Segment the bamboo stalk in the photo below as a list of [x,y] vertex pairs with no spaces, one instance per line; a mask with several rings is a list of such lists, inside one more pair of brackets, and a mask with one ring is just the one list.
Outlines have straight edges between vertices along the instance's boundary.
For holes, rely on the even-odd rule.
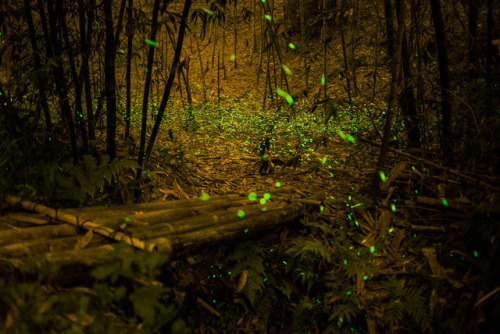
[[77,216],[70,214],[39,204],[13,196],[6,196],[5,198],[6,202],[12,205],[21,205],[24,209],[40,213],[50,217],[56,220],[76,226],[82,227],[87,230],[91,230],[95,233],[99,234],[108,238],[111,238],[117,241],[123,241],[129,245],[139,249],[151,252],[154,251],[171,254],[172,250],[172,246],[169,240],[165,238],[156,239],[156,243],[149,243],[143,240],[130,236],[126,234],[101,225],[97,224],[91,220],[84,220]]

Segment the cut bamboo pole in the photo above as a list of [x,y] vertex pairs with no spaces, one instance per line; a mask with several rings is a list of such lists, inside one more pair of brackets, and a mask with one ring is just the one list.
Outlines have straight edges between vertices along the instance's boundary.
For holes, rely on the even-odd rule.
[[150,243],[104,226],[97,224],[91,220],[84,220],[76,215],[72,215],[55,209],[13,196],[6,196],[5,198],[6,202],[12,205],[21,205],[24,209],[40,213],[62,222],[81,227],[87,230],[91,230],[95,233],[99,234],[108,238],[111,238],[117,241],[122,241],[136,248],[148,251],[156,251],[171,254],[172,250],[172,246],[169,240],[165,238],[156,239],[156,243]]

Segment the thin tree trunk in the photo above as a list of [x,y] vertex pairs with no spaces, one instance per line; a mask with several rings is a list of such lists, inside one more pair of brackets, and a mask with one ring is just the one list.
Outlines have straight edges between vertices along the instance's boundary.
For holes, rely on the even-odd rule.
[[226,43],[225,26],[225,20],[223,20],[222,23],[222,59],[223,77],[225,81],[227,79],[226,75],[225,58],[225,47]]
[[83,116],[82,103],[82,82],[80,77],[77,72],[75,62],[74,56],[71,47],[71,43],[69,39],[69,35],[64,11],[62,5],[62,0],[56,0],[56,14],[60,21],[65,42],[71,73],[73,78],[75,93],[75,119],[79,129],[81,133],[83,148],[84,152],[88,152],[88,144],[87,135],[85,127],[85,121]]
[[201,75],[203,88],[203,92],[204,104],[207,104],[207,90],[205,80],[205,71],[203,67],[200,44],[198,38],[197,39],[195,35],[194,37],[197,47],[197,51],[200,67]]
[[217,31],[218,31],[217,26],[219,25],[215,23],[215,19],[214,17],[213,25],[213,36],[214,38],[212,56],[212,68],[214,68],[215,58],[216,49],[217,45],[218,36]]
[[194,130],[194,124],[193,103],[191,91],[189,81],[189,70],[190,58],[188,57],[184,63],[184,67],[180,67],[180,71],[186,88],[187,106],[187,110],[186,129],[189,129],[190,125],[192,130]]
[[174,57],[168,80],[165,89],[164,94],[160,106],[157,117],[148,145],[146,152],[146,159],[148,159],[152,151],[157,134],[163,117],[164,111],[168,102],[170,96],[170,92],[175,78],[175,73],[180,59],[184,37],[187,24],[187,17],[189,13],[189,9],[192,3],[192,0],[185,0],[183,12],[181,18],[181,23],[179,29],[177,43],[175,50]]
[[[28,27],[31,45],[32,45],[35,70],[40,72],[42,69],[41,60],[39,54],[38,44],[37,42],[29,0],[24,0],[26,18],[28,23]],[[39,91],[39,102],[41,105],[44,112],[45,126],[47,134],[46,137],[49,141],[51,136],[52,130],[52,125],[50,113],[46,95],[45,91],[46,81],[39,76],[37,80]]]
[[257,50],[257,31],[256,23],[257,19],[256,14],[256,1],[259,1],[257,0],[250,0],[252,1],[252,5],[253,23],[253,34],[252,39],[253,37],[252,44],[252,54],[256,52]]
[[327,78],[327,46],[328,42],[327,29],[326,10],[327,12],[326,4],[326,0],[323,0],[323,11],[325,11],[323,22],[322,31],[322,40],[324,49],[323,51],[324,55],[323,60],[323,76],[322,81],[324,96],[325,101],[327,98],[327,86],[326,82]]
[[486,108],[487,112],[487,117],[494,117],[493,96],[494,92],[492,71],[493,61],[493,55],[495,51],[494,47],[492,43],[493,39],[493,30],[494,26],[493,17],[493,0],[488,0],[487,3],[488,10],[487,13],[487,19],[486,58],[486,81],[489,88],[487,99],[487,104]]
[[[306,50],[307,47],[306,42],[306,36],[305,17],[304,0],[300,0],[300,5],[299,9],[300,13],[300,26],[302,42],[302,50]],[[309,88],[308,75],[308,71],[307,66],[308,68],[307,59],[304,51],[303,53],[303,65],[305,73],[304,78],[305,78],[305,82],[306,92],[308,92]]]
[[392,1],[390,0],[384,0],[384,4],[385,18],[387,37],[388,49],[388,53],[391,58],[394,56],[394,25],[393,21],[394,19],[392,5]]
[[117,27],[116,26],[115,39],[115,49],[117,49],[119,48],[120,40],[120,36],[123,26],[123,20],[125,9],[126,0],[122,0],[120,7],[120,9]]
[[[91,38],[87,36],[86,17],[85,13],[86,7],[83,0],[78,0],[79,21],[80,33],[80,48],[82,56],[82,65],[81,70],[83,83],[85,91],[85,100],[87,119],[87,130],[90,141],[89,145],[91,149],[94,145],[91,142],[95,140],[94,121],[92,99],[92,91],[90,81],[89,59],[90,53],[89,49]],[[91,32],[91,22],[89,22],[88,32]]]
[[116,89],[115,66],[115,37],[113,31],[112,0],[103,0],[104,6],[104,12],[106,32],[105,33],[105,64],[104,68],[105,76],[105,89],[107,113],[107,152],[111,159],[116,158]]
[[475,67],[477,64],[478,53],[477,52],[477,45],[476,41],[477,37],[478,19],[478,9],[477,0],[469,0],[469,6],[468,29],[468,41],[469,55],[468,59],[469,65],[469,80],[474,80],[476,76],[476,71]]
[[[412,74],[410,62],[410,53],[408,49],[407,35],[405,31],[403,38],[402,51],[402,66],[405,80],[403,82],[403,90],[404,88],[402,99],[404,103],[401,103],[402,110],[407,119],[408,137],[410,147],[415,148],[420,148],[420,134],[418,117],[417,113],[416,100],[414,94],[413,87],[408,83],[412,81]],[[401,0],[396,0],[397,6],[396,5],[398,18],[401,15],[400,10],[401,6],[405,6],[405,4],[400,4]]]
[[237,26],[236,28],[237,22],[236,10],[237,6],[237,0],[233,0],[233,26],[234,46],[234,67],[236,70],[237,66]]
[[[352,82],[353,92],[357,95],[359,94],[359,90],[357,84],[356,68],[355,53],[354,31],[353,24],[354,19],[351,11],[354,11],[352,1],[349,1],[349,9],[348,24],[347,26],[348,30],[347,35],[350,47],[349,48],[349,57],[351,65],[351,73],[350,77]],[[359,14],[359,5],[357,11]]]
[[[147,63],[145,85],[143,98],[142,113],[142,119],[140,141],[138,163],[141,167],[144,160],[144,155],[146,144],[147,120],[148,102],[152,77],[152,71],[154,59],[155,49],[154,42],[155,44],[157,29],[159,8],[161,0],[155,0],[153,8],[153,14],[152,22],[150,38],[151,42],[150,41]],[[139,173],[135,176],[138,178],[141,176]]]
[[449,72],[449,65],[447,47],[445,43],[446,39],[440,0],[430,0],[431,12],[434,24],[437,50],[439,63],[441,92],[441,106],[442,110],[441,129],[442,132],[441,143],[446,163],[454,163],[453,149],[452,144],[452,133],[451,126],[452,114],[450,90],[451,86]]
[[[276,32],[277,30],[274,25],[272,20],[270,21],[266,20],[267,22],[268,29],[267,29],[269,36],[271,42],[273,42],[275,48],[279,63],[283,64],[280,48],[278,43],[277,38]],[[281,66],[281,74],[284,78],[287,91],[288,92],[290,92],[290,85],[289,85],[287,76],[285,72]],[[266,10],[266,3],[267,5],[267,10],[270,14],[271,12],[271,17],[273,17],[269,2],[262,3],[261,1],[261,5],[264,6],[264,13]],[[293,104],[292,107],[293,109]]]
[[387,110],[380,154],[378,160],[375,174],[373,178],[371,193],[374,198],[378,197],[379,191],[379,185],[382,178],[381,176],[384,172],[385,163],[392,131],[392,125],[394,117],[394,108],[396,104],[396,99],[400,78],[402,51],[402,45],[405,28],[404,21],[405,23],[405,10],[404,3],[402,0],[401,3],[400,14],[396,44],[393,49],[394,53],[392,58],[391,77],[391,85],[390,94],[388,100],[388,108]]
[[264,44],[266,40],[265,38],[265,34],[263,26],[262,6],[259,6],[260,15],[258,16],[262,19],[260,19],[260,41],[259,46],[260,44],[259,55],[259,64],[257,72],[257,85],[259,84],[260,78],[261,73],[263,72],[262,67]]
[[[54,52],[55,61],[52,67],[54,75],[56,86],[60,101],[60,105],[62,113],[67,125],[70,137],[71,148],[73,160],[76,165],[79,161],[79,157],[76,138],[74,122],[71,113],[71,109],[68,98],[66,82],[62,65],[62,52],[60,48],[60,44],[57,36],[58,34],[56,23],[58,22],[54,12],[52,0],[47,0],[50,28],[50,39]],[[40,15],[44,15],[42,4]],[[52,50],[50,53],[49,58],[52,58]],[[51,48],[47,49],[51,51]],[[41,4],[40,0],[39,4]]]
[[133,43],[134,29],[133,10],[133,0],[128,0],[128,24],[127,22],[128,29],[127,55],[126,72],[126,117],[125,138],[128,138],[130,135],[131,107],[131,74],[132,52]]
[[220,103],[220,53],[218,54],[217,63],[217,96],[218,106]]
[[341,37],[342,47],[344,62],[345,71],[344,72],[346,80],[347,89],[349,105],[352,105],[352,98],[351,83],[349,73],[349,69],[347,51],[347,46],[346,44],[344,31],[343,24],[343,17],[341,14],[340,19],[340,27]]

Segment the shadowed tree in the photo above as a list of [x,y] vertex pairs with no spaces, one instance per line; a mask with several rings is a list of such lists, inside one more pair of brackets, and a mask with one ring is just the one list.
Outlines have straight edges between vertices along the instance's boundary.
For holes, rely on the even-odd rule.
[[88,151],[88,145],[87,134],[85,126],[85,121],[83,116],[82,103],[82,81],[80,76],[77,72],[75,61],[72,48],[73,43],[70,39],[68,29],[66,22],[66,14],[63,8],[62,0],[56,0],[56,14],[61,23],[62,33],[66,47],[66,53],[68,60],[71,75],[73,79],[73,83],[75,95],[74,108],[75,119],[81,134],[83,149],[86,154]]
[[131,107],[131,73],[132,53],[134,30],[133,7],[133,0],[128,0],[127,17],[127,52],[126,75],[126,116],[125,120],[126,124],[125,131],[125,138],[128,138],[130,135],[130,129]]
[[[47,39],[46,48],[48,58],[53,58],[56,60],[52,64],[52,68],[54,79],[59,97],[59,102],[64,121],[66,121],[70,137],[71,149],[73,160],[75,164],[78,163],[79,157],[74,122],[71,112],[71,107],[69,103],[68,92],[63,66],[63,58],[62,54],[61,43],[58,36],[60,35],[56,25],[57,21],[52,0],[48,0],[47,5],[50,28],[50,34],[46,34]],[[40,15],[45,15],[43,4],[41,0],[39,0],[40,11]]]
[[444,155],[447,162],[452,164],[454,160],[452,142],[452,132],[451,125],[452,117],[451,96],[450,92],[451,86],[450,81],[449,68],[448,53],[446,43],[446,39],[440,0],[430,0],[431,11],[435,32],[435,36],[438,58],[440,75],[439,80],[441,88],[441,144]]
[[[408,143],[410,148],[420,148],[420,134],[418,117],[417,112],[416,100],[411,82],[414,82],[411,67],[411,62],[407,34],[405,30],[402,45],[402,70],[401,75],[405,78],[402,80],[403,90],[400,100],[401,108],[406,120],[405,124],[408,129]],[[396,5],[398,20],[399,20],[401,4],[399,3],[403,0],[396,0]],[[403,2],[402,6],[407,6]]]
[[[149,46],[146,71],[146,77],[145,81],[144,90],[142,110],[142,115],[141,130],[138,163],[141,167],[144,160],[144,155],[146,142],[147,122],[147,117],[148,105],[152,76],[152,72],[155,52],[156,42],[156,36],[158,28],[158,20],[160,4],[160,0],[155,0],[153,7],[151,29],[150,37],[148,42]],[[138,173],[136,177],[139,178],[140,174]]]
[[[79,17],[80,39],[81,61],[81,72],[85,93],[85,102],[87,118],[87,129],[90,142],[89,144],[91,149],[95,140],[95,133],[92,98],[92,91],[90,77],[89,61],[90,53],[90,46],[92,42],[92,38],[93,10],[92,11],[93,5],[89,10],[83,0],[78,0],[78,11]],[[85,14],[88,13],[88,16]]]
[[159,130],[166,106],[169,100],[170,96],[170,92],[175,78],[177,66],[179,65],[180,58],[186,29],[187,25],[187,20],[189,12],[192,2],[192,0],[185,0],[178,34],[177,43],[175,49],[174,57],[168,79],[156,119],[146,151],[146,162],[151,154],[154,144],[157,135]]
[[[30,5],[30,0],[24,0],[24,4],[25,14],[28,24],[28,30],[33,52],[34,66],[34,71],[42,71],[42,65],[40,57],[40,52],[38,46]],[[39,92],[39,99],[41,107],[44,112],[45,124],[47,134],[46,137],[50,140],[52,129],[52,125],[51,118],[47,101],[47,97],[45,92],[46,80],[41,77],[43,76],[39,76],[37,81]]]
[[400,77],[402,53],[402,46],[405,28],[405,18],[406,12],[404,2],[400,1],[400,14],[398,17],[398,30],[393,51],[391,70],[391,85],[388,100],[388,105],[386,113],[384,131],[381,148],[375,172],[372,183],[371,195],[375,198],[379,195],[379,186],[381,179],[383,183],[384,168],[386,163],[387,154],[389,146],[389,141],[392,135],[392,125],[394,117],[394,111],[396,103],[396,98],[399,85]]
[[233,2],[233,31],[234,49],[233,53],[234,59],[234,67],[236,70],[237,66],[237,16],[236,12],[237,4],[237,0],[232,0]]
[[198,37],[193,31],[192,37],[195,41],[200,69],[202,84],[204,104],[207,104],[207,89],[205,79],[205,71],[203,65],[202,57],[201,53],[200,40],[204,40],[206,33],[208,20],[207,13],[200,8],[193,11],[191,18],[191,22],[196,23],[199,18],[202,24],[200,30]]
[[105,42],[105,64],[104,68],[105,76],[105,89],[107,113],[107,152],[111,159],[116,158],[116,89],[115,66],[115,38],[113,30],[112,0],[103,0],[104,8],[105,25],[106,29],[105,34],[106,37]]

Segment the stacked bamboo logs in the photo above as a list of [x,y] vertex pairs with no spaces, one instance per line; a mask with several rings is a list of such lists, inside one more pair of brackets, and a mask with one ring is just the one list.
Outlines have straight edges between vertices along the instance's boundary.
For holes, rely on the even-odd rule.
[[249,200],[247,193],[214,197],[204,202],[200,198],[172,201],[161,201],[149,203],[118,206],[106,206],[58,210],[14,197],[5,197],[4,201],[14,207],[21,207],[25,210],[36,212],[45,218],[46,224],[39,217],[36,226],[28,223],[35,218],[29,219],[29,214],[24,213],[24,227],[15,227],[0,221],[0,257],[12,264],[35,261],[43,254],[48,262],[66,265],[78,263],[93,267],[113,252],[112,244],[116,241],[122,241],[133,247],[152,252],[161,252],[176,257],[203,250],[218,244],[222,245],[290,222],[302,216],[310,205],[318,207],[324,199],[324,194],[319,192],[305,198],[306,193],[287,188],[276,188],[269,192],[270,198],[263,200],[264,193],[260,193],[258,200]]

